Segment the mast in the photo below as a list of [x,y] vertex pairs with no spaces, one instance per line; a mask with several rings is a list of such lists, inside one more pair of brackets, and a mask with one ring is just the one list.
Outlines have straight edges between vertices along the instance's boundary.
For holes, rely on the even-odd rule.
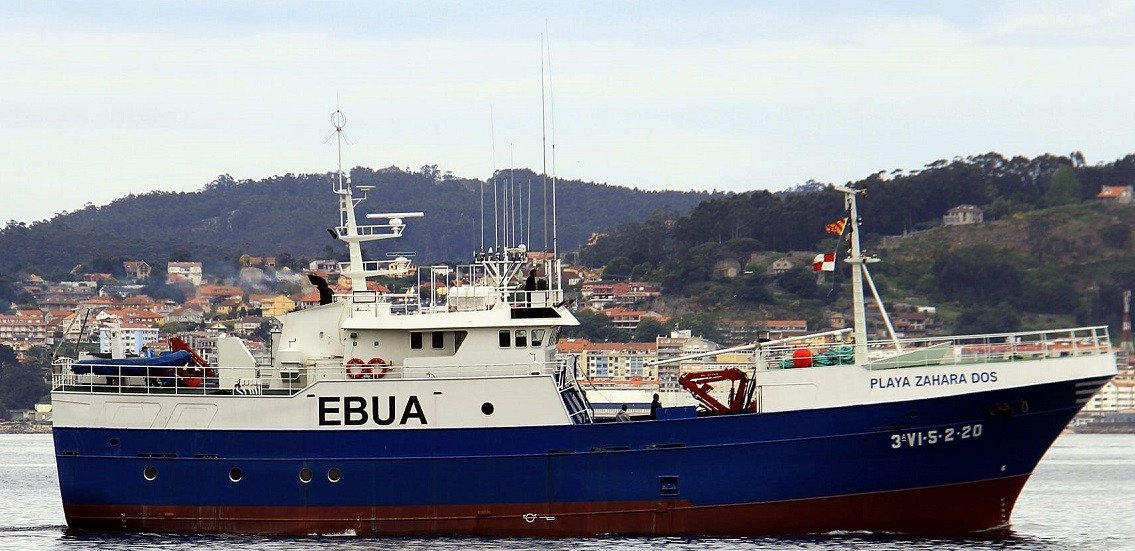
[[863,287],[865,282],[869,285],[879,310],[897,351],[901,354],[902,348],[880,297],[867,269],[867,263],[879,262],[879,258],[863,256],[861,246],[859,231],[859,217],[857,207],[857,195],[864,193],[864,190],[847,187],[835,188],[845,194],[845,205],[847,209],[850,241],[850,251],[846,262],[851,265],[852,277],[853,334],[854,336],[855,362],[861,365],[867,363],[867,338],[865,297]]
[[851,238],[850,252],[846,262],[851,265],[852,279],[853,333],[855,345],[855,360],[857,364],[866,364],[866,325],[863,286],[863,273],[864,261],[862,257],[858,225],[858,215],[856,197],[862,190],[843,187],[836,189],[845,194],[845,206],[849,215],[848,224],[850,225],[849,234]]
[[342,131],[345,124],[345,116],[340,110],[336,110],[331,117],[337,141],[338,165],[336,177],[333,182],[333,192],[338,196],[340,216],[339,226],[330,230],[333,236],[347,243],[349,255],[349,264],[340,272],[350,278],[353,292],[367,291],[366,278],[382,275],[390,275],[401,271],[390,263],[370,262],[364,263],[361,248],[361,242],[401,237],[405,225],[402,219],[423,217],[423,212],[415,212],[368,214],[367,219],[387,219],[387,224],[364,225],[360,227],[356,221],[354,206],[366,199],[366,194],[374,186],[358,186],[363,193],[362,197],[355,199],[349,177],[345,175],[342,166],[342,144],[345,139]]
[[[552,83],[552,74],[550,36],[547,27],[547,20],[545,33],[548,37],[547,42],[547,70],[549,113],[551,125],[551,152],[552,174],[552,249],[553,257],[559,259],[558,248],[557,192],[555,142],[554,97]],[[560,264],[557,261],[557,279],[561,276],[559,269]]]

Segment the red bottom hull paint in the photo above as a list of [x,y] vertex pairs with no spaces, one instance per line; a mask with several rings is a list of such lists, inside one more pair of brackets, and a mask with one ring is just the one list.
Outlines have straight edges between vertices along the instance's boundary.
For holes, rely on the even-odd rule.
[[242,533],[296,535],[353,533],[361,536],[458,534],[512,537],[572,537],[611,534],[644,535],[671,535],[756,536],[822,533],[840,530],[891,532],[935,535],[968,533],[1006,527],[1016,500],[1027,479],[1027,475],[943,486],[811,499],[698,507],[681,500],[633,502],[375,507],[322,507],[318,508],[177,506],[64,505],[69,526],[80,530],[200,533]]

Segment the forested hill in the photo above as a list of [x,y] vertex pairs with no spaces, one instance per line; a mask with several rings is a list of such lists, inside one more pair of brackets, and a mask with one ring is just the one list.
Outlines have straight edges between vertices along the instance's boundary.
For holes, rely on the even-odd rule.
[[[126,196],[108,204],[60,214],[48,221],[29,224],[11,222],[0,231],[0,273],[11,273],[27,263],[49,274],[69,271],[80,263],[111,266],[120,258],[146,260],[157,267],[172,259],[230,263],[242,254],[321,258],[344,255],[345,248],[325,231],[337,221],[337,202],[331,191],[331,174],[288,175],[256,181],[236,181],[224,175],[197,192],[155,192]],[[424,211],[425,218],[411,220],[401,240],[373,245],[373,256],[381,259],[386,247],[417,252],[419,261],[466,260],[481,243],[480,211],[484,188],[487,244],[493,244],[493,179],[486,181],[452,178],[428,166],[418,170],[354,168],[351,173],[354,186],[375,186],[357,210],[361,223],[366,212]],[[714,195],[706,192],[649,191],[571,180],[557,180],[558,244],[562,250],[577,249],[593,233],[661,211],[678,215]],[[523,210],[527,222],[530,196],[533,210],[530,248],[544,249],[543,210],[544,178],[528,169],[498,172],[496,178],[499,204],[504,204],[506,187],[516,189],[512,212]]]
[[[957,318],[956,332],[1005,332],[1025,324],[1043,328],[1056,315],[1062,324],[1118,323],[1121,291],[1135,288],[1135,204],[1106,203],[1097,198],[1102,187],[1135,185],[1135,154],[1113,162],[1088,166],[1080,155],[1007,158],[993,153],[932,163],[917,171],[875,174],[852,184],[866,190],[859,202],[861,236],[868,252],[882,256],[874,278],[884,296],[946,306]],[[836,237],[825,232],[826,225],[844,217],[843,194],[830,185],[813,183],[783,192],[756,191],[708,200],[677,220],[657,216],[619,226],[581,251],[581,262],[592,267],[604,266],[604,277],[649,280],[660,284],[666,296],[686,297],[684,304],[667,304],[664,313],[708,312],[720,317],[745,320],[757,315],[809,320],[810,327],[821,326],[825,309],[839,309],[844,292],[819,292],[810,266],[813,253],[838,250]],[[984,210],[984,224],[944,227],[941,219],[949,209],[968,203]],[[773,277],[767,274],[771,261],[795,253],[793,270]],[[735,278],[714,268],[736,268]],[[835,279],[846,286],[845,275]]]
[[[1135,184],[1135,153],[1111,163],[1088,166],[1081,155],[1006,158],[994,152],[977,156],[936,161],[919,170],[876,173],[852,184],[866,188],[866,197],[859,202],[864,235],[898,235],[939,225],[946,210],[965,204],[982,207],[987,222],[1035,210],[1093,199],[1104,185],[1123,186]],[[671,221],[657,217],[623,225],[583,251],[582,260],[590,266],[603,266],[613,257],[627,257],[636,265],[645,263],[655,266],[707,243],[725,246],[726,257],[732,252],[815,250],[832,237],[824,231],[825,225],[844,216],[843,195],[824,184],[812,182],[784,192],[756,191],[719,198],[700,204],[688,215]],[[704,254],[714,247],[702,247]]]

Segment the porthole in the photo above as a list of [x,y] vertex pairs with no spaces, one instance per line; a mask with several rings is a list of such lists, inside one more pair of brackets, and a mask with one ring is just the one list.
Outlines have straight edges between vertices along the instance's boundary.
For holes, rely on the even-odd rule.
[[310,469],[306,468],[302,468],[299,472],[299,479],[301,482],[306,484],[311,482],[312,478],[312,473]]
[[229,470],[229,477],[232,482],[239,482],[242,478],[242,471],[239,467],[235,467]]
[[334,483],[338,482],[341,478],[341,474],[339,468],[330,468],[327,474],[327,477],[329,481]]
[[481,410],[484,415],[490,415],[494,413],[494,406],[490,402],[486,402],[481,405]]
[[151,481],[155,480],[157,475],[157,469],[152,466],[148,466],[144,468],[143,475],[146,480]]
[[120,442],[118,438],[113,438],[109,439],[108,444],[113,447],[117,446],[121,443]]

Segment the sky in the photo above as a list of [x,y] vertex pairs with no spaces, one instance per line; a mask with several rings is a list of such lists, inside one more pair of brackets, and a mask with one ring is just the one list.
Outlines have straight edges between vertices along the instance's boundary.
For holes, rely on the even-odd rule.
[[1135,3],[1100,1],[743,1],[453,1],[99,1],[41,2],[0,0],[0,228],[10,220],[29,223],[131,194],[199,190],[222,174],[256,180],[289,173],[324,173],[337,168],[330,116],[337,108],[346,114],[344,166],[420,168],[432,164],[457,176],[483,179],[510,166],[547,170],[559,177],[648,189],[749,191],[785,189],[811,180],[839,184],[882,171],[918,169],[932,162],[994,151],[1009,156],[1082,151],[1089,164],[1111,162],[1135,151]]

